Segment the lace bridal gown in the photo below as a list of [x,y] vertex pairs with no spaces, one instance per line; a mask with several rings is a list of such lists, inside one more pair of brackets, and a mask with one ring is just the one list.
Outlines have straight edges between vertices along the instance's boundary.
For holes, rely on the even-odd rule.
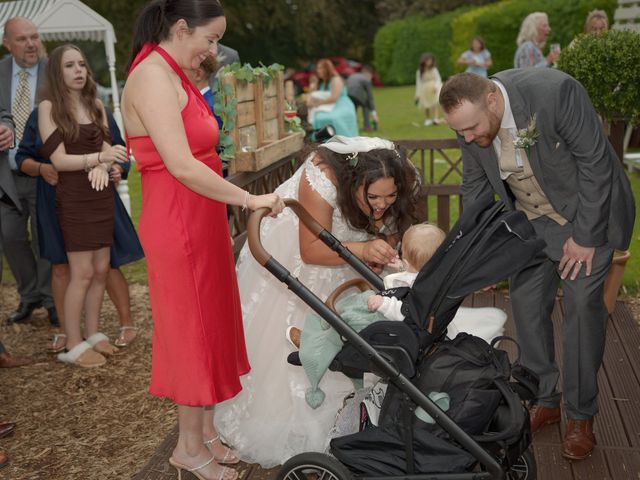
[[[224,439],[237,450],[242,460],[269,468],[283,463],[296,454],[307,451],[324,451],[329,443],[328,435],[345,396],[354,390],[352,382],[341,373],[327,372],[319,385],[327,396],[320,407],[314,410],[305,402],[305,390],[310,386],[302,368],[289,365],[285,358],[294,350],[285,338],[286,327],[292,325],[303,328],[306,314],[311,311],[307,305],[254,260],[246,243],[238,259],[237,276],[241,299],[245,337],[251,370],[249,374],[241,378],[243,389],[236,397],[216,406],[215,424]],[[337,286],[357,275],[348,265],[330,267],[306,264],[301,261],[298,237],[299,218],[288,208],[278,218],[265,218],[261,230],[261,239],[266,250],[323,301]],[[336,207],[336,188],[313,162],[310,157],[294,175],[275,190],[281,197],[297,199],[301,176],[305,176],[312,188],[333,207],[332,232],[341,242],[364,241],[370,238],[367,233],[351,229]]]

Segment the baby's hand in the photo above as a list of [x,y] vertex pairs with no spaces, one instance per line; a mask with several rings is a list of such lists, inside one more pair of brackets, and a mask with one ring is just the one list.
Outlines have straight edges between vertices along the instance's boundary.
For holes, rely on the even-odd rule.
[[368,298],[367,303],[368,301],[368,309],[370,312],[374,312],[378,310],[381,306],[383,302],[383,297],[379,295],[373,295]]
[[404,266],[402,261],[397,255],[392,261],[387,264],[387,268],[388,267],[398,272],[404,270]]

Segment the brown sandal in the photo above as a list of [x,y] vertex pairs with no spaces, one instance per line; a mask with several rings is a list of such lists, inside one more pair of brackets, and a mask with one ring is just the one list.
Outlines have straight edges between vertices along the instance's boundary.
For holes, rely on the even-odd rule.
[[53,337],[52,344],[47,345],[46,349],[48,353],[53,353],[51,354],[59,353],[65,350],[66,344],[67,335],[63,333],[56,333]]
[[67,352],[58,354],[57,358],[62,362],[71,364],[85,368],[99,367],[106,363],[106,359],[104,356],[92,349],[90,344],[84,341],[74,347]]
[[85,340],[91,345],[95,351],[105,356],[110,356],[116,354],[119,350],[109,342],[109,338],[104,334],[99,332],[92,335]]
[[[119,337],[114,341],[115,346],[122,348],[126,347],[132,343],[137,337],[138,328],[134,326],[125,325],[120,327]],[[127,340],[127,332],[133,332],[133,336]]]

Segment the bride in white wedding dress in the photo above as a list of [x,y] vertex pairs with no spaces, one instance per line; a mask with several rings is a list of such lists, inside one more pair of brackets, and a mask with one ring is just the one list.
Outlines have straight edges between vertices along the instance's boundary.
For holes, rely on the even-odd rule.
[[[233,446],[242,460],[269,468],[283,463],[292,456],[305,451],[324,451],[329,443],[328,434],[345,396],[353,390],[353,383],[341,373],[327,372],[320,385],[327,396],[321,406],[314,410],[305,402],[305,390],[310,386],[302,368],[289,365],[285,359],[294,349],[283,336],[287,326],[303,327],[305,317],[310,308],[253,259],[246,244],[238,258],[237,275],[243,314],[243,322],[251,372],[242,378],[243,391],[235,397],[216,406],[215,425],[226,442]],[[296,173],[275,191],[282,197],[298,199],[311,215],[361,259],[379,268],[396,258],[396,252],[392,246],[413,221],[418,178],[416,171],[404,153],[387,140],[363,137],[348,138],[336,136],[312,153]],[[323,301],[340,284],[356,276],[354,271],[299,223],[298,218],[289,208],[276,218],[265,218],[261,228],[261,239],[266,250]]]

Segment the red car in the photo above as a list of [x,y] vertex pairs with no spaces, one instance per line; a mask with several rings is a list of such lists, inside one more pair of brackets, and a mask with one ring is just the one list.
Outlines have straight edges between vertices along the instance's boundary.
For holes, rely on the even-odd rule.
[[[285,80],[294,80],[296,95],[307,91],[309,86],[310,77],[315,74],[315,63],[311,63],[303,70],[287,69]],[[362,70],[363,64],[359,62],[339,56],[328,57],[331,61],[339,74],[345,79],[352,74]],[[374,86],[383,86],[377,74],[374,72],[372,81]]]

